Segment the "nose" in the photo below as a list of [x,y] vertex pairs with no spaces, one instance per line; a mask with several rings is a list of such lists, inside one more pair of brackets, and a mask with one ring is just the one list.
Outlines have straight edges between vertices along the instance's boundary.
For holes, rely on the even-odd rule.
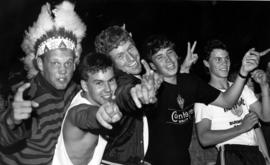
[[62,74],[66,74],[67,70],[67,69],[64,65],[60,65],[59,68],[59,73]]
[[126,60],[129,64],[130,63],[135,61],[135,58],[133,54],[131,53],[127,53],[126,56]]
[[111,87],[109,83],[107,83],[109,82],[105,83],[105,88],[104,86],[105,92],[106,92],[110,93],[111,91]]
[[171,64],[172,60],[168,55],[165,56],[165,60],[168,64],[170,62]]

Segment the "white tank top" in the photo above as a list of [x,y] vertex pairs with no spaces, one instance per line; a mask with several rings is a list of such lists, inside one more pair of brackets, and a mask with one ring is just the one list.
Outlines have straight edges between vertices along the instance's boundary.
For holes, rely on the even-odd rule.
[[[66,113],[62,123],[60,135],[59,135],[57,144],[56,145],[55,151],[52,163],[52,165],[73,165],[68,155],[66,150],[64,141],[63,137],[63,133],[62,128],[69,110],[73,107],[78,105],[81,104],[87,104],[91,105],[91,103],[86,99],[82,97],[81,96],[82,91],[83,90],[79,91],[73,99]],[[102,159],[102,158],[107,142],[103,137],[99,135],[97,146],[95,148],[93,156],[88,165],[99,165]]]

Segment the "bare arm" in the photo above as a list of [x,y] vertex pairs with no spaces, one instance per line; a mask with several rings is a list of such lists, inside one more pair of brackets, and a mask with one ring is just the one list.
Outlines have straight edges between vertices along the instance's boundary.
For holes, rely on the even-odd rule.
[[262,102],[258,101],[250,105],[250,110],[256,112],[260,119],[266,122],[269,122],[270,120],[270,99],[269,88],[269,84],[268,84],[265,72],[262,70],[256,70],[252,73],[252,77],[260,86],[261,90]]
[[270,163],[270,158],[268,152],[267,145],[262,131],[260,127],[255,129],[254,128],[255,132],[257,141],[259,148],[263,155],[266,160],[266,162]]
[[241,124],[235,127],[229,129],[223,130],[211,130],[211,120],[205,118],[200,121],[200,122],[196,124],[199,139],[202,145],[205,146],[215,145],[231,139],[243,133],[248,131],[253,128],[253,127],[258,121],[258,119],[255,113],[250,113],[246,115]]

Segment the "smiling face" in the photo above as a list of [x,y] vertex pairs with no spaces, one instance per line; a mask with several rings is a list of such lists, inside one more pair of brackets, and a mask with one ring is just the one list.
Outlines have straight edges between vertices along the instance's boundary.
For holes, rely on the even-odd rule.
[[123,43],[122,43],[116,48],[115,48],[109,52],[109,54],[117,68],[123,71],[124,72],[135,75],[140,74],[141,70],[140,56],[138,51],[134,44],[132,42],[128,41],[127,41]]
[[38,66],[41,73],[48,82],[58,90],[62,90],[66,88],[72,77],[75,69],[74,59],[75,55],[73,51],[68,49],[54,49],[56,50],[51,50],[42,56],[44,57],[39,57],[37,60]]
[[206,67],[208,67],[210,75],[218,78],[227,78],[229,73],[230,65],[230,59],[229,55],[227,51],[222,49],[213,49],[211,53],[208,61],[204,60],[204,63]]
[[110,67],[105,70],[100,70],[97,72],[93,73],[89,72],[88,75],[88,79],[87,81],[83,80],[81,80],[81,85],[83,89],[86,93],[87,99],[92,103],[99,106],[103,104],[108,101],[112,100],[112,96],[113,96],[117,86],[112,67]]
[[152,61],[154,65],[158,72],[164,76],[165,77],[172,77],[176,76],[178,69],[178,57],[176,53],[173,49],[169,47],[169,48],[160,49],[159,51],[152,56]]

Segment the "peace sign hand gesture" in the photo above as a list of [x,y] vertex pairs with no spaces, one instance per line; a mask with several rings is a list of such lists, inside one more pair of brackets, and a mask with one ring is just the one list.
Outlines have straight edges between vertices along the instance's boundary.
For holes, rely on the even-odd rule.
[[198,54],[196,53],[194,53],[195,48],[197,43],[197,41],[195,41],[192,46],[191,48],[190,46],[190,42],[187,43],[187,54],[184,61],[181,66],[180,71],[180,73],[189,73],[191,66],[197,62],[198,58]]

